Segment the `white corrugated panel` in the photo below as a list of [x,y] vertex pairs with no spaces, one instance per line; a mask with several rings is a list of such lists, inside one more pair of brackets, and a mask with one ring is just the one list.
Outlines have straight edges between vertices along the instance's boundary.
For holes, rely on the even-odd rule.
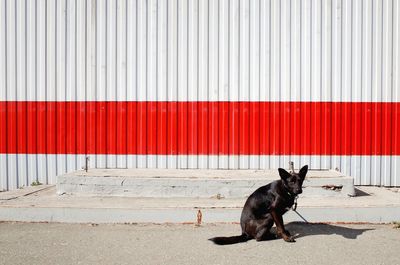
[[394,186],[400,186],[400,53],[400,3],[395,0],[374,1],[370,0],[341,1],[337,0],[268,0],[264,1],[224,0],[215,1],[187,0],[96,0],[92,1],[42,0],[3,0],[0,6],[0,189],[13,189],[34,182],[55,183],[55,176],[84,166],[86,156],[90,156],[90,166],[101,168],[269,168],[286,167],[290,160],[298,166],[308,163],[312,169],[336,168],[354,177],[356,184]]

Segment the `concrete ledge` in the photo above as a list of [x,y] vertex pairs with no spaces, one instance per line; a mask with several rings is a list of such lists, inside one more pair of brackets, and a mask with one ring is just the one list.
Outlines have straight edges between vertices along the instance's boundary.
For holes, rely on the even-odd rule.
[[[145,209],[138,210],[122,209],[90,209],[68,208],[11,208],[7,210],[0,208],[0,221],[7,221],[32,222],[50,222],[73,223],[196,223],[197,209],[159,209],[155,210]],[[310,222],[330,222],[335,223],[339,222],[358,223],[389,223],[400,219],[400,207],[385,207],[375,208],[360,207],[358,208],[299,208],[298,211],[304,219]],[[240,219],[241,209],[235,208],[229,208],[225,209],[201,209],[204,223],[224,223],[239,222]],[[295,221],[305,221],[293,211],[290,211],[284,215],[284,223]]]
[[[173,223],[196,222],[197,211],[202,210],[203,222],[209,223],[220,222],[239,222],[241,212],[245,199],[241,198],[232,199],[178,198],[145,198],[111,197],[97,197],[57,196],[55,192],[55,187],[53,186],[28,195],[15,196],[11,199],[0,201],[0,221],[49,222],[88,223],[139,223],[143,222],[158,223],[172,222]],[[298,211],[308,222],[353,222],[386,223],[400,220],[400,192],[396,189],[391,189],[371,187],[359,187],[363,196],[343,198],[334,197],[320,198],[298,198]],[[304,220],[293,211],[289,211],[284,217],[285,222],[298,221]]]
[[[57,181],[57,193],[84,196],[114,196],[137,197],[178,197],[191,198],[195,197],[206,198],[214,197],[231,198],[239,197],[246,198],[257,188],[280,178],[277,170],[211,170],[147,169],[92,169],[88,172],[78,171],[58,176]],[[310,170],[304,183],[304,196],[309,197],[334,196],[345,197],[354,195],[353,178],[344,175],[339,172],[331,170],[317,171]]]

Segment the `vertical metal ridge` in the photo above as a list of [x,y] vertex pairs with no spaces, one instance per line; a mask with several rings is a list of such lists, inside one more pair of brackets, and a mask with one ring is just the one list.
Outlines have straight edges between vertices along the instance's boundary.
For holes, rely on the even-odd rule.
[[[388,102],[392,101],[392,77],[393,72],[392,65],[393,61],[392,52],[392,46],[391,48],[393,33],[393,19],[392,15],[393,3],[391,0],[383,1],[383,22],[382,27],[383,37],[382,76],[382,93],[383,101]],[[391,103],[383,108],[382,113],[382,133],[383,137],[382,140],[382,144],[383,148],[388,148],[388,151],[390,154],[392,145],[391,139],[392,127],[392,112]],[[383,156],[382,159],[382,165],[381,170],[383,178],[383,185],[387,186],[391,186],[391,161],[390,156]],[[385,146],[386,143],[389,146]]]
[[[396,102],[400,101],[400,38],[400,5],[399,1],[394,1],[393,14],[392,13],[393,19],[393,53],[394,63],[393,67],[394,71],[392,80],[393,84],[392,87],[394,90],[392,101]],[[393,186],[400,186],[400,179],[395,176],[400,176],[400,158],[396,156],[392,156],[392,168],[391,175],[392,173],[391,184]],[[396,116],[392,121],[396,124],[392,136],[393,143],[396,148],[396,150],[400,149],[400,141],[398,135],[400,135],[400,126],[398,125],[400,118],[400,109],[398,106],[394,111]]]
[[[0,41],[0,100],[7,100],[7,52],[7,45],[6,22],[7,11],[6,8],[6,1],[0,1],[0,39],[3,41]],[[0,190],[9,190],[8,179],[8,170],[7,155],[0,155]],[[7,117],[5,109],[0,109],[0,123],[3,125],[2,130],[6,130],[6,117]],[[7,134],[0,133],[0,141],[4,147],[7,142]],[[1,151],[5,152],[8,150],[3,150]]]

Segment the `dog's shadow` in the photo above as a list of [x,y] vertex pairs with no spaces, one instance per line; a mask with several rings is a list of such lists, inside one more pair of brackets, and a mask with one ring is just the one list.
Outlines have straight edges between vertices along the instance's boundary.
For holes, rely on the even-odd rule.
[[285,225],[285,229],[288,230],[295,239],[308,236],[323,235],[335,235],[333,234],[339,235],[347,239],[355,239],[359,236],[365,232],[370,230],[374,230],[373,228],[363,229],[359,229],[333,225],[331,224],[324,224],[318,223],[318,224],[299,222],[292,222]]

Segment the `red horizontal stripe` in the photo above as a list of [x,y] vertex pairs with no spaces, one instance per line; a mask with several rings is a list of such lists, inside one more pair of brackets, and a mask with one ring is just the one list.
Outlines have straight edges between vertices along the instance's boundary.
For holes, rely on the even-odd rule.
[[112,154],[209,155],[400,155],[400,103],[368,102],[178,102],[21,102],[1,101],[0,106],[0,154]]

